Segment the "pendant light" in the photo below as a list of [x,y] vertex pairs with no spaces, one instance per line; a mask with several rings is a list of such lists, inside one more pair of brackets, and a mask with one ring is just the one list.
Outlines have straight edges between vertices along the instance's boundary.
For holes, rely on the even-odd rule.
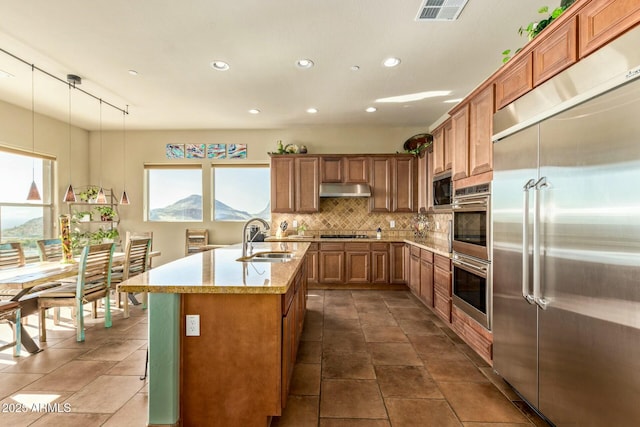
[[[119,202],[122,205],[128,205],[130,204],[128,196],[126,190],[126,172],[127,174],[126,165],[126,150],[125,152],[126,144],[126,128],[125,121],[126,113],[127,112],[123,111],[123,150],[122,148],[123,156],[123,192],[121,198]],[[127,108],[128,111],[128,105]]]
[[[32,182],[28,193],[27,200],[30,201],[42,201],[35,181],[35,158],[32,161]],[[34,80],[35,68],[33,64],[31,65],[32,73],[32,121],[32,153],[35,154],[35,107],[34,84]]]
[[100,162],[100,186],[99,191],[96,198],[96,203],[103,203],[101,204],[107,203],[106,197],[102,185],[102,128],[102,99],[100,99],[100,126],[99,130],[100,136],[100,151],[99,156]]
[[[71,173],[71,152],[72,154],[71,143],[72,140],[71,135],[71,101],[72,99],[71,94],[72,88],[71,81],[72,81],[71,77],[76,77],[79,81],[79,77],[71,75],[68,75],[67,77],[69,84],[68,83],[69,93],[69,98],[68,119],[69,155],[68,160],[69,158],[69,185],[65,193],[63,201],[66,202],[76,202],[77,200],[76,195],[72,186]],[[73,80],[75,89],[75,80]]]

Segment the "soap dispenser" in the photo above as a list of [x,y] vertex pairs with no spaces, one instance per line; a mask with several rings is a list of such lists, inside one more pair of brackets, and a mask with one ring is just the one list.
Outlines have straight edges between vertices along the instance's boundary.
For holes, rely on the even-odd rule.
[[377,239],[381,239],[382,235],[382,231],[380,227],[378,227],[376,237]]

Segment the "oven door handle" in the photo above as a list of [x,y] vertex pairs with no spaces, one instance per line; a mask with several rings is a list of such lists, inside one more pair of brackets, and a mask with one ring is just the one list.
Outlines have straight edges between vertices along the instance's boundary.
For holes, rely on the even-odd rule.
[[488,270],[488,266],[480,266],[469,263],[458,258],[451,261],[455,266],[462,267],[473,273],[486,278]]
[[480,210],[487,210],[488,200],[485,196],[484,198],[479,199],[459,200],[454,200],[452,204],[452,210],[456,210],[468,208],[474,208]]
[[530,271],[529,262],[529,198],[530,200],[529,190],[535,187],[536,180],[531,179],[523,186],[523,199],[522,230],[522,297],[530,304],[534,304],[535,300],[533,295],[529,292],[530,288],[529,281],[529,269]]

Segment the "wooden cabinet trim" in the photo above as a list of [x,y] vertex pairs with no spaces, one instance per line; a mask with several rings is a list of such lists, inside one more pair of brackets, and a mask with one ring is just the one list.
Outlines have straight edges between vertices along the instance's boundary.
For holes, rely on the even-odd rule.
[[344,243],[334,242],[323,242],[319,244],[321,252],[322,251],[344,251]]

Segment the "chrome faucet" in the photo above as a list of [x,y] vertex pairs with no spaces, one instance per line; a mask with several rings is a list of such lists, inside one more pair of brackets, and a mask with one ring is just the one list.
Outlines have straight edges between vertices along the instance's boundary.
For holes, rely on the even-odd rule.
[[256,221],[261,222],[265,230],[270,230],[270,225],[266,221],[261,218],[251,218],[244,224],[242,234],[243,239],[242,242],[242,256],[243,258],[247,256],[247,252],[250,254],[253,248],[252,245],[253,239],[257,236],[258,232],[247,242],[247,231],[248,227],[251,223]]

